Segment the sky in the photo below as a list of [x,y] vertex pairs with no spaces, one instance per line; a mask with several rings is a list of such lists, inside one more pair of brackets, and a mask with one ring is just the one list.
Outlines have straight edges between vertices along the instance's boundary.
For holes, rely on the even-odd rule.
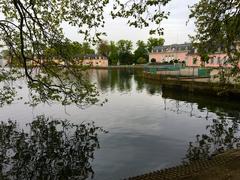
[[[189,14],[190,12],[188,7],[198,2],[200,0],[171,0],[167,6],[166,5],[166,10],[170,12],[169,18],[163,21],[161,26],[164,28],[164,34],[163,38],[165,39],[165,45],[180,43],[189,42],[188,34],[194,34],[194,28],[195,28],[194,24],[192,20],[187,23]],[[108,36],[103,38],[109,41],[117,41],[121,39],[125,39],[133,41],[135,44],[139,40],[147,41],[150,36],[147,29],[139,29],[128,27],[126,20],[122,19],[112,20],[110,17],[106,16],[107,17],[105,26],[104,30]],[[66,36],[72,40],[77,41],[82,41],[81,37],[77,32],[76,28],[68,26],[68,25],[64,23],[63,28]]]
[[[194,24],[192,20],[187,24],[188,18],[190,11],[188,7],[198,2],[200,0],[171,0],[165,8],[170,14],[169,18],[163,21],[161,25],[164,29],[164,34],[163,38],[165,39],[165,45],[180,43],[189,42],[188,34],[194,34],[194,28],[195,28]],[[105,40],[112,41],[117,41],[121,39],[125,39],[133,41],[134,45],[138,40],[142,40],[146,42],[149,37],[150,37],[148,29],[138,29],[130,27],[126,24],[126,20],[120,19],[112,20],[108,14],[110,13],[110,9],[106,9],[106,22],[104,30],[107,34],[107,37],[102,38]],[[64,30],[65,36],[72,40],[82,42],[83,40],[77,32],[77,28],[67,25],[65,22],[62,26]],[[0,12],[0,20],[3,16]],[[159,36],[154,36],[157,37]]]

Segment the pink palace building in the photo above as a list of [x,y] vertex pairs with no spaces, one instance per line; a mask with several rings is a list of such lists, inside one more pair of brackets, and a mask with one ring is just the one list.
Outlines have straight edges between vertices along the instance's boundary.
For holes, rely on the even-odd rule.
[[[188,43],[184,43],[186,44],[175,44],[163,46],[158,46],[153,48],[153,50],[149,55],[149,61],[151,62],[152,57],[153,58],[157,60],[155,61],[159,63],[164,62],[169,62],[172,60],[177,60],[181,62],[185,62],[187,67],[188,66],[193,67],[198,67],[202,65],[200,60],[200,56],[197,53],[197,49],[193,48],[192,44]],[[219,50],[213,54],[210,54],[209,57],[210,57],[209,62],[205,64],[205,67],[210,67],[229,66],[224,63],[227,61],[227,54],[222,52],[220,48],[219,49]]]

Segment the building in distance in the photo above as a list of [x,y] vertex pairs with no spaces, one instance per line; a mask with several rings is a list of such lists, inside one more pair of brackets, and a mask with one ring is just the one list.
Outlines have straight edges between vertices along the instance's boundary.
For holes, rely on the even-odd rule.
[[104,56],[100,55],[92,54],[87,54],[89,55],[85,55],[83,56],[82,65],[96,67],[108,67],[108,58]]
[[[149,61],[151,62],[152,59],[155,59],[157,63],[171,62],[172,61],[177,60],[186,64],[186,66],[195,67],[200,67],[202,64],[201,59],[197,52],[197,49],[193,47],[191,43],[186,43],[184,44],[175,44],[163,46],[158,46],[154,47],[152,52],[149,55]],[[205,67],[212,67],[229,66],[229,65],[225,63],[227,62],[228,58],[226,53],[224,52],[219,48],[219,50],[213,54],[209,54],[209,61],[205,63]]]

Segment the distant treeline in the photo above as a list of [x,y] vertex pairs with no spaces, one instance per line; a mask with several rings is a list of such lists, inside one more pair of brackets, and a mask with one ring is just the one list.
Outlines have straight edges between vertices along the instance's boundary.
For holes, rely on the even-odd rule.
[[153,47],[158,46],[160,46],[164,44],[164,39],[162,38],[149,38],[147,42],[141,41],[142,40],[137,41],[136,46],[137,44],[135,51],[133,48],[133,42],[129,40],[119,40],[118,42],[110,41],[111,42],[106,41],[102,41],[98,44],[97,49],[97,53],[106,56],[109,60],[109,64],[114,65],[118,65],[118,64],[122,65],[139,64],[143,64],[148,62],[148,58],[149,58],[148,54],[152,51]]
[[[136,49],[133,49],[133,42],[129,40],[120,40],[116,42],[112,41],[108,42],[109,41],[104,40],[98,43],[95,51],[88,42],[79,43],[79,42],[66,39],[65,41],[60,43],[56,42],[47,47],[43,47],[41,53],[39,53],[39,57],[34,58],[49,59],[47,60],[54,59],[72,60],[77,59],[83,59],[83,56],[89,54],[97,54],[105,56],[109,59],[109,65],[123,65],[140,64],[144,64],[148,62],[149,54],[155,46],[160,46],[164,44],[164,38],[149,38],[147,42],[141,41],[142,40],[137,41],[136,45]],[[3,50],[2,55],[8,60],[11,54],[8,50]]]

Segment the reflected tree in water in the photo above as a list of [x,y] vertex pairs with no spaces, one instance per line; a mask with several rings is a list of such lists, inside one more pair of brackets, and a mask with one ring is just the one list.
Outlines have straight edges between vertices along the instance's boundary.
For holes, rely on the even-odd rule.
[[111,70],[99,70],[95,71],[95,72],[97,79],[97,83],[102,92],[107,92],[108,88],[112,91],[116,90],[122,92],[128,92],[132,90],[133,88],[133,82],[131,81],[135,81],[136,85],[136,90],[142,92],[145,88],[147,92],[149,95],[160,94],[162,89],[161,90],[162,87],[157,83],[153,81],[148,81],[146,82],[142,76],[142,70],[130,69],[113,69]]
[[162,89],[164,101],[164,109],[179,114],[186,114],[190,116],[195,118],[206,119],[208,125],[206,127],[206,133],[200,135],[196,135],[195,141],[189,142],[189,144],[186,155],[184,159],[184,162],[188,161],[189,162],[197,160],[208,159],[215,155],[226,151],[227,150],[234,149],[239,147],[240,137],[239,130],[240,116],[238,102],[234,101],[227,100],[223,98],[214,98],[210,96],[206,98],[202,96],[196,94],[186,93],[176,93],[176,91],[172,90],[165,86]]
[[106,70],[97,71],[98,75],[97,74],[99,88],[104,92],[109,86],[112,92],[113,91],[116,89],[121,92],[127,91],[131,91],[132,87],[132,81],[131,83],[133,72],[133,70],[122,70],[116,69],[118,70],[109,70],[107,75],[102,76],[102,75],[99,74],[102,73]]
[[145,84],[147,93],[151,95],[160,94],[162,93],[162,86],[158,84],[153,81],[148,81],[150,82]]
[[0,179],[69,179],[85,179],[91,176],[93,177],[94,173],[90,161],[94,159],[94,151],[99,148],[98,134],[105,131],[100,128],[95,126],[94,123],[84,123],[76,125],[65,120],[55,120],[42,116],[38,116],[32,123],[26,124],[29,128],[28,132],[18,129],[16,122],[10,121],[6,122],[1,122],[0,127]]
[[142,71],[138,71],[140,72],[135,74],[137,75],[134,75],[134,80],[136,84],[136,90],[140,92],[142,92],[144,88],[145,82],[145,81],[142,75]]
[[118,73],[119,78],[117,84],[118,86],[117,87],[120,92],[129,91],[127,92],[131,91],[132,87],[132,81],[131,83],[133,72],[130,70],[126,70],[125,73]]
[[146,89],[146,92],[150,95],[161,94],[162,90],[162,86],[159,83],[159,82],[144,79],[143,75],[142,77],[142,72],[140,71],[138,72],[136,72],[134,78],[135,81],[137,86],[136,89],[141,92],[145,89]]
[[100,88],[102,92],[107,92],[109,85],[109,78],[110,76],[108,74],[108,70],[96,70],[98,71],[94,71],[96,72],[97,80],[98,87]]
[[219,154],[227,150],[234,149],[238,148],[240,140],[239,131],[239,118],[231,119],[226,118],[225,116],[222,116],[217,119],[213,119],[211,124],[206,126],[206,128],[208,132],[208,134],[196,135],[196,141],[194,142],[190,142],[189,145],[186,156],[186,159],[191,162],[192,161],[204,159],[208,159],[215,155]]

